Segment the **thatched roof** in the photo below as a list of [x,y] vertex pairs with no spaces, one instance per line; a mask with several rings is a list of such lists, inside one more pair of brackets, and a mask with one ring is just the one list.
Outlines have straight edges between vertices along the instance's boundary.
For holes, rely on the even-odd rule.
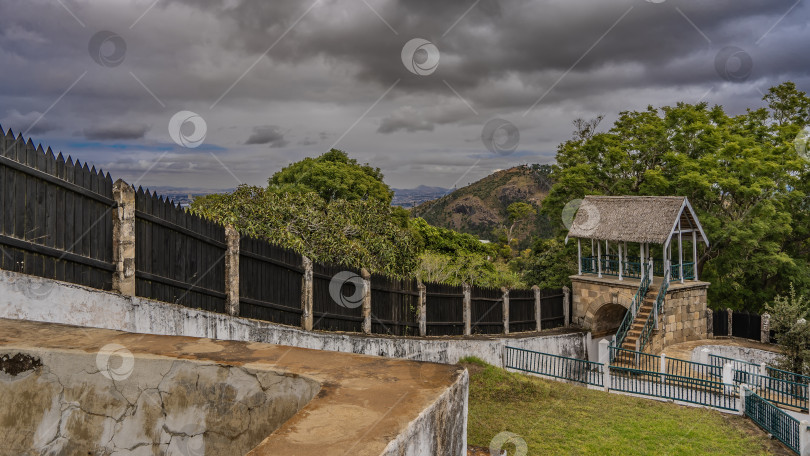
[[579,207],[568,234],[568,237],[644,243],[663,244],[677,231],[678,221],[681,221],[682,230],[696,230],[698,238],[708,244],[705,234],[687,198],[671,196],[586,196]]

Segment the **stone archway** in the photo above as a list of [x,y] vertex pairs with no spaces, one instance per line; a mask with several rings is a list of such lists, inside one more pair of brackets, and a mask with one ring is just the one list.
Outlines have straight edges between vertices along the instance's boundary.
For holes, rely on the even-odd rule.
[[592,333],[592,337],[603,337],[615,334],[622,322],[628,310],[626,307],[619,304],[609,303],[605,303],[596,310],[592,319],[590,327]]

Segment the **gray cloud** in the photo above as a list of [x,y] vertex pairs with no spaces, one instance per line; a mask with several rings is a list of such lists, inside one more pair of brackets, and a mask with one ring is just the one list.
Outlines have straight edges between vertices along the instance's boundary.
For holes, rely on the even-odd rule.
[[113,124],[96,125],[86,128],[81,132],[85,138],[89,140],[131,140],[142,139],[149,130],[148,125],[142,124],[118,123],[111,123]]
[[286,146],[289,142],[285,140],[284,135],[279,127],[271,125],[266,126],[258,126],[253,128],[253,132],[244,144],[250,145],[259,144],[268,144],[274,148],[278,148]]
[[[147,14],[141,2],[63,0],[64,6],[48,0],[4,0],[0,6],[0,52],[4,65],[0,77],[0,103],[7,109],[1,125],[22,132],[45,114],[28,133],[48,145],[72,145],[66,153],[100,163],[122,178],[137,179],[147,170],[144,185],[176,184],[233,187],[237,180],[259,184],[280,167],[306,156],[323,153],[333,142],[363,162],[381,166],[389,182],[399,188],[424,184],[448,187],[464,175],[463,182],[481,177],[491,170],[529,161],[548,162],[559,143],[569,137],[571,119],[606,114],[604,129],[620,111],[698,100],[724,105],[732,114],[761,105],[761,91],[789,79],[810,92],[810,59],[805,59],[810,5],[789,0],[718,0],[710,2],[619,0],[615,2],[546,0],[471,0],[376,0],[365,2],[322,0],[301,18],[313,2],[292,0],[265,2],[242,0],[161,0]],[[179,110],[193,110],[207,121],[205,148],[171,151],[184,158],[150,167],[173,143],[167,132],[167,121]],[[483,124],[496,116],[516,123],[521,133],[520,151],[506,157],[491,157],[479,140]],[[438,69],[428,77],[411,74],[401,62],[401,47],[414,36],[430,40],[441,51]],[[126,58],[116,67],[99,66],[88,53],[89,39],[100,30],[110,30],[126,41]],[[715,57],[726,46],[738,46],[750,55],[754,67],[748,79],[734,83],[722,79],[715,69]],[[105,147],[124,140],[143,146],[137,150]],[[75,132],[100,143],[78,149]],[[218,162],[209,152],[216,149]]]

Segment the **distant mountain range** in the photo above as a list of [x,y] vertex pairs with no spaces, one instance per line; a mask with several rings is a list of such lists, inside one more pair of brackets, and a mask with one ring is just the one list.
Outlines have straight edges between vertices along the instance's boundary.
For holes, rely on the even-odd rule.
[[418,205],[444,196],[450,193],[450,189],[422,185],[411,189],[392,189],[394,192],[394,196],[392,201],[392,205],[400,206],[404,208],[411,208]]

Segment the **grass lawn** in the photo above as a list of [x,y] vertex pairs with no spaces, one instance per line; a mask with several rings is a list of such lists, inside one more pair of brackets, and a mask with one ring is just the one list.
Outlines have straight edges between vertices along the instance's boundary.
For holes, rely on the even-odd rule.
[[[677,455],[692,456],[715,455],[793,455],[786,447],[771,439],[747,418],[695,407],[690,407],[593,390],[578,386],[505,371],[473,359],[465,359],[461,364],[470,370],[468,444],[488,447],[492,439],[502,431],[518,434],[528,445],[528,455]],[[505,448],[513,456],[514,448],[508,444]]]

